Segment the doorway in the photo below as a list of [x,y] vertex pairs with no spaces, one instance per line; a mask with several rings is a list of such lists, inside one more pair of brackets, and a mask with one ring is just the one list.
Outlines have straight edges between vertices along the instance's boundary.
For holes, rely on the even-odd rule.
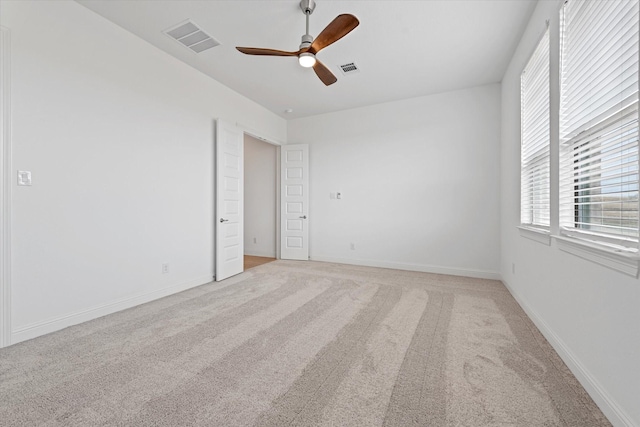
[[[285,145],[265,139],[218,118],[215,122],[215,164],[214,276],[216,282],[244,272],[244,255],[258,254],[272,259],[309,260],[309,227],[308,223],[309,193],[309,148],[307,144],[289,144]],[[264,200],[264,194],[270,194],[266,200],[276,205],[249,207],[247,216],[259,216],[246,222],[251,227],[256,224],[258,228],[245,232],[245,136],[268,144],[254,146],[270,152],[271,161],[256,160],[252,164],[271,169],[270,178],[258,178],[260,183],[266,183],[268,187],[257,190],[257,198],[251,193],[247,198],[251,203],[255,199]],[[255,170],[250,165],[249,180]],[[249,250],[245,252],[245,238]]]
[[247,269],[273,261],[277,258],[277,245],[278,237],[277,233],[278,183],[278,147],[245,133],[244,138],[244,268]]

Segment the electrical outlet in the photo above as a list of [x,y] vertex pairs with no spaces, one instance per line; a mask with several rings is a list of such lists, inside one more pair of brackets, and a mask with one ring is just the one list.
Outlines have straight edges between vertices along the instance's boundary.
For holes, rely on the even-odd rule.
[[169,273],[169,263],[163,263],[162,266],[162,274],[166,274]]
[[353,250],[357,249],[355,247],[355,243],[351,243],[350,245],[350,249]]

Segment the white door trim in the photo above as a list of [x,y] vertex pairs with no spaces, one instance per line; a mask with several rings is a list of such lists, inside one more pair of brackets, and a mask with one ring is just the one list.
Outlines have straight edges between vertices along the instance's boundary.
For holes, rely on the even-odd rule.
[[4,27],[0,27],[0,164],[0,209],[2,213],[2,219],[0,223],[0,328],[0,347],[11,345],[11,215],[11,167],[10,94],[10,30]]
[[276,166],[275,164],[276,172],[276,201],[275,199],[276,209],[276,259],[281,259],[281,242],[282,238],[281,233],[281,175],[280,171],[281,167],[281,147],[285,144],[271,137],[264,137],[257,131],[241,124],[242,123],[236,122],[236,126],[243,131],[243,133],[264,142],[276,147]]
[[279,146],[286,145],[285,143],[280,141],[275,138],[268,136],[266,136],[260,132],[245,125],[239,122],[236,122],[236,127],[246,134],[251,136],[262,141],[279,147]]

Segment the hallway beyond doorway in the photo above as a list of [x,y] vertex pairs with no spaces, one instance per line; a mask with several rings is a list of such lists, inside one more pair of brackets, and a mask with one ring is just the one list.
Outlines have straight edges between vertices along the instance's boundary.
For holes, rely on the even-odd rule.
[[276,260],[276,258],[264,257],[245,255],[244,258],[244,270],[246,270],[264,264],[271,262]]

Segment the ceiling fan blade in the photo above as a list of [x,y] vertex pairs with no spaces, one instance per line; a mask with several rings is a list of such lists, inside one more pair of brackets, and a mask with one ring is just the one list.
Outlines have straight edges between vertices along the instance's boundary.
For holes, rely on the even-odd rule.
[[291,52],[283,51],[279,50],[262,48],[240,47],[236,47],[237,50],[245,54],[252,55],[277,56],[298,56],[301,51]]
[[338,80],[333,73],[323,64],[317,60],[313,68],[316,74],[325,85],[328,86],[336,82]]
[[358,19],[354,16],[350,14],[341,14],[334,19],[315,39],[309,49],[313,53],[317,53],[322,49],[330,45],[345,36],[359,25]]

